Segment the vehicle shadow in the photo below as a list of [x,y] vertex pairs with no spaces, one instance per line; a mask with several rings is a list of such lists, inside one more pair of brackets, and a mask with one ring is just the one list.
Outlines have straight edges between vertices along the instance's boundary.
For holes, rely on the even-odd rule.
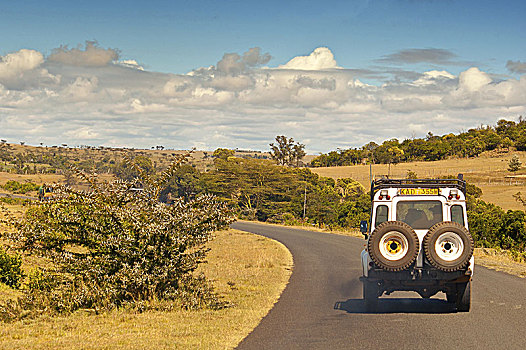
[[455,305],[447,302],[446,300],[436,299],[408,298],[379,298],[376,312],[370,312],[366,310],[364,299],[349,299],[345,301],[339,301],[334,304],[334,309],[346,311],[347,313],[360,314],[367,314],[372,313],[376,314],[395,313],[456,313],[457,311]]

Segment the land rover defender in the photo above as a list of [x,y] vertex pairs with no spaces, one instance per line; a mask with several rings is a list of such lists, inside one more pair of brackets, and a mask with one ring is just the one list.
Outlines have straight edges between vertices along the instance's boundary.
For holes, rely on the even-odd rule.
[[384,293],[388,295],[395,291],[414,291],[424,298],[429,298],[439,292],[445,292],[448,302],[455,304],[457,311],[469,312],[471,296],[471,279],[474,271],[473,240],[469,232],[466,211],[466,183],[460,173],[457,179],[382,179],[374,180],[371,185],[371,194],[372,208],[370,222],[362,222],[362,231],[367,241],[366,247],[361,254],[363,273],[361,278],[366,309],[373,312],[377,310],[379,297]]

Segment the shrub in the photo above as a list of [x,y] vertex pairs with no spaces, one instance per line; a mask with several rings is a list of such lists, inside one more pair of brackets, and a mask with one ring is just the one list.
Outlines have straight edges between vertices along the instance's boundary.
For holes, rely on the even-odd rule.
[[520,170],[522,166],[522,164],[520,161],[518,156],[516,155],[514,155],[511,159],[508,164],[508,171],[512,172],[516,172]]
[[[203,278],[193,274],[198,265],[203,262],[207,251],[204,246],[214,232],[232,221],[230,213],[211,195],[201,195],[191,200],[176,199],[170,206],[159,201],[160,191],[172,175],[187,158],[181,156],[166,172],[159,176],[148,175],[130,161],[129,167],[134,167],[139,177],[130,182],[121,180],[108,183],[100,183],[94,178],[77,171],[91,186],[89,191],[76,190],[64,185],[53,186],[55,195],[51,201],[36,203],[28,209],[22,222],[16,224],[17,232],[13,237],[23,250],[45,257],[52,262],[53,267],[42,270],[30,278],[25,299],[19,302],[26,308],[42,310],[46,309],[61,313],[73,311],[80,308],[111,309],[115,307],[145,305],[152,301],[175,301],[184,308],[194,308],[203,306],[218,307],[222,305]],[[133,185],[139,183],[144,185],[143,190],[132,190]]]
[[32,191],[37,191],[39,187],[39,185],[31,182],[25,182],[21,183],[17,181],[13,180],[9,180],[6,184],[2,186],[2,188],[8,191],[12,192],[16,194],[25,194]]
[[526,252],[526,215],[524,211],[518,210],[512,210],[504,211],[499,206],[485,202],[479,199],[470,198],[468,202],[468,219],[471,233],[477,246],[486,247],[508,249],[519,252]]
[[0,247],[0,282],[1,282],[13,288],[19,288],[21,284],[21,281],[24,276],[21,266],[22,262],[21,256],[17,254],[15,255],[10,255],[4,250]]
[[415,172],[411,170],[407,170],[406,177],[408,179],[417,179],[418,177],[416,173],[417,172]]

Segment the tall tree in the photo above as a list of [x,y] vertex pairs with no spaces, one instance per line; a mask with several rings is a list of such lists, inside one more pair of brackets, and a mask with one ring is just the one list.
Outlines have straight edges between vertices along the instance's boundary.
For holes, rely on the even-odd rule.
[[299,167],[299,163],[303,158],[306,154],[304,150],[305,146],[304,144],[297,143],[293,145],[292,152],[292,163],[296,162],[295,163],[295,167]]
[[299,166],[299,162],[305,155],[305,150],[304,152],[305,145],[297,142],[295,143],[293,138],[288,138],[284,135],[280,135],[275,137],[276,144],[272,143],[269,144],[271,149],[270,153],[273,160],[275,160],[278,165],[294,165]]
[[286,136],[282,135],[280,136],[276,136],[275,140],[277,144],[271,143],[269,144],[271,149],[270,153],[273,160],[275,160],[277,164],[282,165],[286,165],[289,159],[290,151],[291,153],[291,148],[294,142],[293,138],[288,139]]

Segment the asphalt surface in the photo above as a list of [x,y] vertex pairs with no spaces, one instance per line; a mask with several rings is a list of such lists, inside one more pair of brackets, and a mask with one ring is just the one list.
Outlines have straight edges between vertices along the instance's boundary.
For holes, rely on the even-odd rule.
[[12,198],[23,199],[35,200],[37,199],[36,197],[21,195],[17,194],[1,193],[0,192],[0,197]]
[[275,306],[248,337],[239,344],[238,349],[475,349],[526,349],[526,280],[503,273],[476,266],[472,284],[472,297],[471,312],[459,313],[445,301],[445,296],[442,292],[429,299],[422,299],[414,292],[397,292],[380,298],[378,313],[366,313],[362,297],[362,284],[358,279],[361,274],[360,253],[364,246],[364,240],[352,237],[265,225],[238,222],[231,224],[233,228],[259,234],[282,242],[293,254],[294,268],[289,283]]

